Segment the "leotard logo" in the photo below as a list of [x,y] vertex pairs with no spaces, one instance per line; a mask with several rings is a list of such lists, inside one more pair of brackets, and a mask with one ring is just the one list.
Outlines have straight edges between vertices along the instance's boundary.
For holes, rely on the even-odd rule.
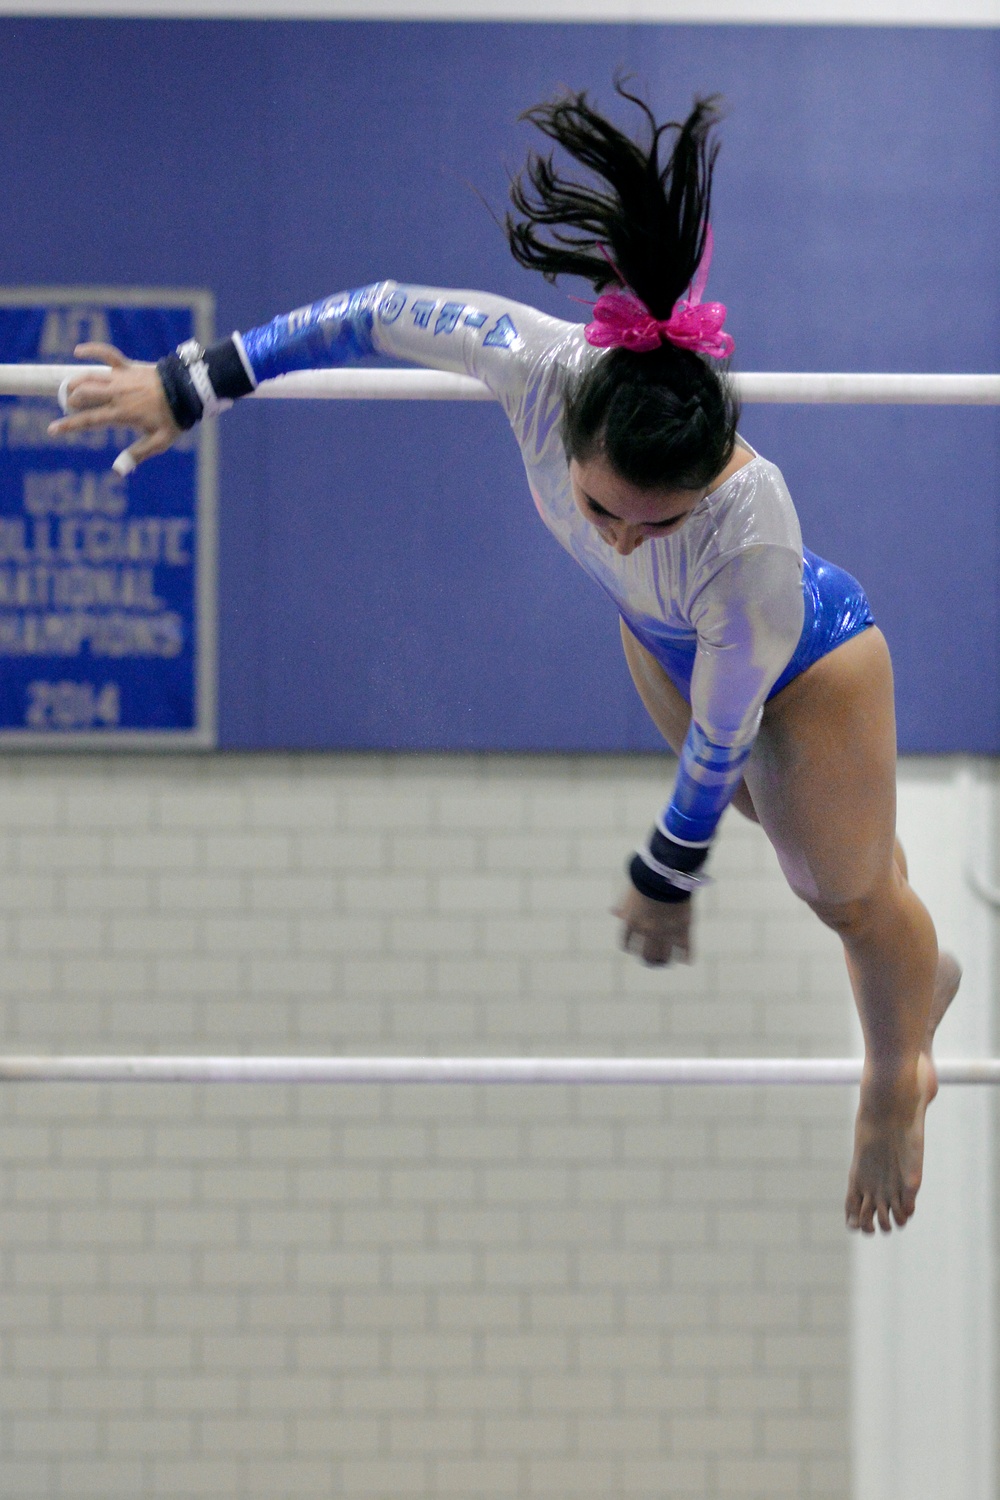
[[456,303],[445,303],[436,320],[434,331],[435,336],[454,332],[465,305]]
[[509,349],[519,338],[516,328],[507,314],[503,314],[499,319],[495,326],[488,332],[483,341],[484,346]]
[[394,323],[400,316],[406,305],[407,297],[404,292],[397,290],[385,296],[379,307],[378,314],[380,322],[387,325]]

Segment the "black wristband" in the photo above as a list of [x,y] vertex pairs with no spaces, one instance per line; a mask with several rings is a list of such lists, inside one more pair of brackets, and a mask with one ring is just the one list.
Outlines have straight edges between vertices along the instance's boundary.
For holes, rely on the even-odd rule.
[[[673,840],[656,828],[651,834],[648,847],[650,857],[657,864],[681,876],[695,876],[707,859],[709,850],[707,846],[689,846]],[[691,900],[692,888],[686,883],[675,883],[648,863],[641,853],[636,853],[628,865],[629,876],[636,889],[651,899],[669,904],[675,904]]]
[[212,346],[205,351],[204,358],[212,388],[220,400],[237,399],[251,393],[254,387],[233,338],[231,337]]
[[156,367],[168,405],[176,425],[182,430],[189,430],[202,416],[203,404],[186,365],[175,352],[158,360]]
[[655,901],[676,904],[691,901],[691,892],[673,885],[655,872],[644,862],[640,854],[636,853],[627,867],[630,880],[634,887],[642,894]]

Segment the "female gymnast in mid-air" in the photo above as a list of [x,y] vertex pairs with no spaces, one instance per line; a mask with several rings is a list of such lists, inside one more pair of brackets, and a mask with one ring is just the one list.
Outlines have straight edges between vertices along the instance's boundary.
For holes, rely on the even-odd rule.
[[630,883],[617,908],[624,946],[656,966],[689,957],[693,897],[722,814],[730,803],[762,825],[793,890],[841,937],[864,1036],[865,1058],[846,1202],[847,1226],[870,1233],[910,1219],[921,1177],[925,1110],[938,1089],[930,1050],[934,1031],[958,985],[958,965],[938,951],[932,919],[908,884],[905,858],[895,838],[895,728],[891,659],[858,582],[803,548],[796,513],[780,472],[737,434],[737,405],[722,366],[732,349],[721,304],[702,302],[712,244],[709,217],[717,113],[713,100],[699,100],[684,123],[658,125],[646,105],[618,84],[618,90],[644,113],[649,135],[633,141],[576,94],[530,109],[526,117],[590,175],[563,177],[550,156],[532,156],[513,188],[507,234],[516,261],[553,279],[565,273],[587,278],[599,295],[588,325],[561,321],[501,297],[382,282],[314,304],[204,350],[191,341],[154,365],[131,362],[109,345],[82,344],[78,357],[106,362],[112,370],[73,377],[55,433],[114,425],[142,433],[118,463],[125,470],[170,446],[180,432],[271,377],[379,354],[477,377],[503,405],[519,443],[533,497],[544,524],[616,603],[627,664],[647,711],[680,760],[672,798],[629,866]]

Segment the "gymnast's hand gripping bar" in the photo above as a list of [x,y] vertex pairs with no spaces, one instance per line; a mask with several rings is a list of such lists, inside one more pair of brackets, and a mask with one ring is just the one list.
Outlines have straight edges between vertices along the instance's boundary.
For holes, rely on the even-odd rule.
[[[1000,405],[1000,374],[939,374],[751,372],[733,376],[740,399],[746,403],[794,404]],[[494,400],[486,386],[471,377],[432,370],[352,368],[297,372],[261,383],[252,396],[265,399],[406,400]],[[56,396],[63,379],[89,371],[108,369],[103,365],[0,364],[0,395]]]

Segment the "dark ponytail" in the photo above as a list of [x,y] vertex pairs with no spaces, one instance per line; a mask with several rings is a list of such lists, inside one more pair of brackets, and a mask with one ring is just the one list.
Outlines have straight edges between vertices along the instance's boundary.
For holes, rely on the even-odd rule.
[[[530,155],[523,174],[512,183],[511,198],[519,218],[508,213],[505,226],[512,253],[522,266],[541,271],[550,282],[563,273],[585,277],[597,292],[624,282],[658,320],[666,320],[692,281],[705,250],[709,222],[713,170],[719,147],[712,134],[720,117],[717,97],[698,99],[686,121],[658,124],[648,105],[616,79],[616,92],[643,112],[649,135],[645,143],[631,139],[591,107],[584,92],[535,106],[523,116],[598,180],[594,187],[561,176],[551,156]],[[564,436],[568,454],[582,461],[600,452],[624,478],[641,487],[701,488],[724,468],[734,450],[738,407],[730,382],[701,355],[667,342],[647,354],[613,348],[568,394]],[[673,136],[672,149],[663,161],[664,141]]]

